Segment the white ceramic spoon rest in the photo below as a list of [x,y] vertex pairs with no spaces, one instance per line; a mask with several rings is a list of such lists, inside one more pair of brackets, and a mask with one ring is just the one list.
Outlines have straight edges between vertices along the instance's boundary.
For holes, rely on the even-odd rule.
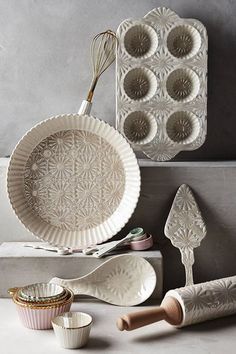
[[143,258],[138,256],[128,255],[119,255],[108,260],[85,276],[75,279],[69,279],[53,278],[50,282],[70,288],[74,293],[76,295],[88,295],[99,299],[111,304],[122,306],[133,306],[141,303],[148,299],[154,290],[156,285],[156,275],[154,270],[150,263]]

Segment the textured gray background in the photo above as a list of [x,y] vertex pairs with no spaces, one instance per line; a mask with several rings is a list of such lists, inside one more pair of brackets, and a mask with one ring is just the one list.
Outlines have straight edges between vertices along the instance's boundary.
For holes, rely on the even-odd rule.
[[[191,152],[183,152],[177,156],[177,160],[227,160],[236,158],[236,141],[235,137],[236,117],[236,100],[235,93],[236,71],[235,57],[236,53],[236,1],[224,0],[174,0],[166,1],[104,0],[96,1],[80,0],[49,0],[45,1],[19,0],[0,0],[0,156],[8,155],[21,136],[36,123],[50,116],[63,113],[76,112],[87,91],[90,79],[89,45],[93,35],[107,28],[116,29],[121,21],[129,17],[141,17],[153,8],[165,5],[176,11],[180,16],[197,18],[206,25],[209,36],[209,89],[208,112],[208,134],[207,141],[201,149]],[[179,253],[163,235],[163,227],[176,191],[180,184],[188,183],[193,189],[207,223],[208,233],[200,248],[196,250],[195,281],[201,281],[234,274],[236,261],[236,221],[234,213],[236,209],[235,182],[236,165],[222,164],[222,168],[198,164],[194,166],[189,163],[183,167],[173,164],[168,167],[164,164],[160,167],[142,169],[142,188],[140,201],[132,218],[123,233],[131,227],[139,225],[153,233],[164,255],[165,289],[184,284],[184,273],[180,261]],[[101,79],[95,94],[93,113],[114,125],[115,119],[115,70],[114,65]],[[8,204],[6,195],[5,168],[0,177],[0,241],[27,240],[31,237],[17,221]]]
[[[140,17],[144,15],[154,7],[163,6],[170,7],[183,17],[191,17],[199,19],[206,25],[209,36],[209,89],[208,112],[208,134],[207,141],[201,149],[191,152],[183,152],[177,156],[176,160],[195,160],[232,159],[236,158],[235,120],[236,104],[235,93],[236,71],[235,65],[236,45],[236,0],[178,0],[160,1],[144,0],[58,0],[0,0],[0,156],[10,155],[12,149],[21,136],[36,123],[50,116],[63,113],[76,112],[87,91],[90,79],[89,44],[94,34],[107,28],[116,29],[121,21],[130,17]],[[115,117],[115,67],[113,66],[102,78],[96,90],[93,113],[114,125]]]

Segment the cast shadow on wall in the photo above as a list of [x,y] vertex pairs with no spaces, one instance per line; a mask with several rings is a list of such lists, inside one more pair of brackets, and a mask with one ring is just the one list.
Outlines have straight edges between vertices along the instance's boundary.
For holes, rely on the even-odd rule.
[[234,138],[236,126],[235,114],[236,110],[235,88],[236,76],[236,68],[234,59],[236,55],[236,40],[235,29],[230,32],[223,25],[218,25],[213,16],[198,17],[194,11],[186,11],[180,16],[191,18],[198,18],[206,27],[208,34],[208,42],[209,46],[208,53],[208,92],[207,137],[205,142],[199,150],[179,153],[174,160],[178,161],[209,160],[232,160],[236,159],[236,139]]

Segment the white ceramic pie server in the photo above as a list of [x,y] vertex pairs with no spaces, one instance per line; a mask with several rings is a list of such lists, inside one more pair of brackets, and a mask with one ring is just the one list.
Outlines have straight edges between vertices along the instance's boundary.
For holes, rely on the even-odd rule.
[[194,248],[199,247],[201,242],[207,234],[206,226],[198,206],[191,190],[185,183],[179,187],[177,192],[167,219],[164,231],[166,236],[170,239],[172,244],[180,250],[182,262],[185,268],[186,284],[184,286],[193,285],[193,272],[192,268],[194,263]]
[[154,290],[156,285],[156,275],[154,270],[150,263],[143,258],[138,256],[128,255],[119,255],[108,260],[88,274],[80,278],[74,279],[69,279],[53,278],[50,282],[70,288],[74,293],[74,295],[88,295],[99,299],[111,304],[122,306],[134,306],[139,304],[148,299]]

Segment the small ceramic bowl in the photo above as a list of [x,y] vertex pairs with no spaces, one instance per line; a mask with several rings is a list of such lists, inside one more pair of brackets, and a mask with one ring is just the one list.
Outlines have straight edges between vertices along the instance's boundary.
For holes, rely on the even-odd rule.
[[50,283],[35,283],[37,284],[33,284],[25,286],[21,288],[18,294],[19,298],[20,298],[25,301],[36,302],[40,302],[53,301],[58,299],[62,297],[65,293],[65,289],[61,286],[56,284]]
[[33,303],[29,302],[25,302],[21,300],[17,297],[17,290],[13,295],[12,299],[15,304],[21,321],[24,326],[31,329],[35,329],[39,330],[48,329],[52,328],[51,320],[62,313],[69,311],[74,297],[73,293],[70,289],[66,289],[68,294],[66,298],[61,301],[43,304]]
[[80,312],[68,312],[63,314],[52,319],[52,325],[56,336],[60,344],[64,348],[72,349],[76,348],[80,348],[86,345],[88,341],[90,332],[92,325],[92,317],[88,314]]
[[69,295],[70,295],[67,289],[64,289],[64,291],[63,295],[59,298],[52,299],[50,302],[50,300],[40,301],[28,301],[22,298],[20,295],[21,293],[19,288],[14,295],[14,299],[23,305],[30,305],[40,307],[42,307],[54,305],[58,305],[62,303],[67,300]]

